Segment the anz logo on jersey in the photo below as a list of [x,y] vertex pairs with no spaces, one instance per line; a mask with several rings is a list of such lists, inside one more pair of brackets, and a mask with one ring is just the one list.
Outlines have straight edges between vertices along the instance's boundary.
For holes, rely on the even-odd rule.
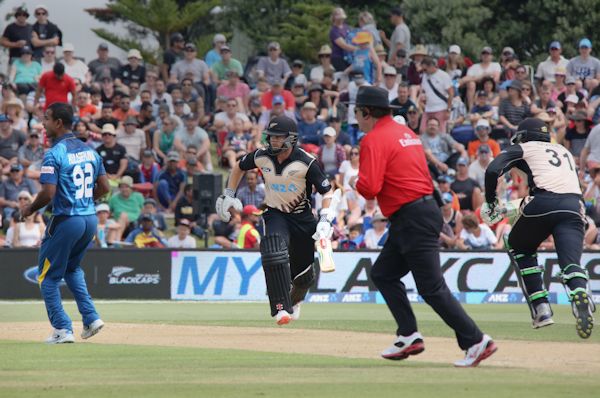
[[298,189],[295,184],[292,183],[286,186],[286,184],[280,184],[272,183],[274,184],[270,184],[270,189],[273,191],[282,193],[289,192],[298,192]]

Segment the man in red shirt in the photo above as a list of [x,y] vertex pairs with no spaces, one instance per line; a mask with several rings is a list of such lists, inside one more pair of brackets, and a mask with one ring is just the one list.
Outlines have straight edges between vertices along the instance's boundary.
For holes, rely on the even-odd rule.
[[382,353],[382,358],[400,360],[424,351],[423,337],[417,330],[417,324],[401,278],[411,271],[420,295],[455,332],[460,348],[466,351],[465,359],[455,362],[455,366],[462,367],[478,366],[479,362],[495,352],[496,346],[490,337],[482,333],[451,293],[444,280],[440,264],[438,241],[443,223],[442,216],[428,169],[426,158],[420,139],[407,127],[392,120],[387,91],[378,87],[364,86],[359,88],[355,106],[356,117],[360,130],[368,134],[361,140],[359,176],[350,182],[366,200],[377,198],[381,211],[391,222],[388,238],[371,271],[371,278],[383,296],[398,325],[395,343]]
[[281,79],[278,79],[273,82],[271,89],[263,94],[261,98],[262,106],[268,110],[272,109],[273,105],[273,98],[276,96],[282,96],[285,102],[285,108],[289,110],[294,110],[296,105],[294,95],[290,91],[283,88],[283,83]]
[[237,247],[241,249],[258,249],[260,244],[260,235],[255,226],[258,221],[259,217],[262,213],[256,206],[250,204],[243,207],[241,218],[242,222],[239,234],[237,240]]
[[76,88],[74,79],[65,73],[65,69],[64,64],[57,62],[54,66],[52,71],[48,71],[41,76],[36,92],[34,102],[34,108],[38,103],[38,102],[43,90],[45,96],[44,111],[46,110],[48,106],[56,102],[68,103],[68,94],[71,93],[74,102],[76,98]]

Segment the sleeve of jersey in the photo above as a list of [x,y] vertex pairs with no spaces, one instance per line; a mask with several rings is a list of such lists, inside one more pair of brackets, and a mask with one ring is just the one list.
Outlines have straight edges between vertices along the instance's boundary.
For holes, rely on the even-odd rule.
[[307,179],[308,183],[314,185],[317,191],[321,194],[325,194],[331,190],[331,185],[325,174],[321,168],[316,160],[313,160],[309,166],[307,174]]
[[44,156],[42,164],[40,171],[40,184],[48,184],[57,185],[58,181],[59,165],[56,159],[54,151],[48,151]]
[[104,165],[101,157],[96,153],[96,155],[98,166],[98,177],[101,176],[106,175],[106,173]]
[[356,188],[358,191],[364,198],[369,200],[375,198],[382,188],[384,180],[385,166],[387,159],[382,159],[382,154],[378,152],[376,147],[371,142],[367,142],[360,148],[360,164],[358,181],[356,184]]
[[252,152],[248,154],[247,154],[240,159],[239,164],[240,169],[245,171],[254,169],[257,167],[255,161],[255,157],[258,151],[259,150],[256,150]]
[[[504,174],[519,160],[523,158],[523,148],[519,145],[513,145],[500,152],[499,156],[494,159],[489,165],[486,170],[485,177],[485,192],[486,202],[491,203],[496,199],[496,193],[497,181],[500,176]],[[361,166],[362,164],[362,158],[361,160]]]

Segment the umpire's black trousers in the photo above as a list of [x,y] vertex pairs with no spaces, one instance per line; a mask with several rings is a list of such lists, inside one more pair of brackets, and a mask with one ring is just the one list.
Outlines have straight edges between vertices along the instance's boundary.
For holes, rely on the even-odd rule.
[[439,237],[443,222],[441,212],[435,200],[430,197],[406,204],[390,218],[391,222],[389,237],[371,271],[371,278],[383,296],[398,325],[397,335],[407,336],[417,331],[417,322],[406,293],[406,288],[401,280],[408,272],[412,272],[418,291],[423,298],[445,322],[449,326],[455,331],[459,346],[464,350],[481,341],[484,335],[451,293],[444,280],[440,265],[439,248]]

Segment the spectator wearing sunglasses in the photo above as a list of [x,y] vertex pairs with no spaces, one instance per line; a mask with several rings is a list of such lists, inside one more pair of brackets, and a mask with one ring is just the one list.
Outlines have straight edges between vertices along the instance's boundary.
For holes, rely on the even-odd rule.
[[0,42],[1,45],[9,50],[10,63],[19,58],[21,53],[21,49],[26,46],[31,46],[32,26],[27,21],[29,14],[26,8],[23,6],[16,9],[14,15],[16,21],[8,25],[5,29]]
[[33,57],[36,61],[43,57],[44,50],[46,46],[62,46],[62,32],[58,26],[48,20],[48,9],[42,5],[37,5],[34,11],[34,14],[37,22],[33,25],[31,35],[31,42],[33,50]]

